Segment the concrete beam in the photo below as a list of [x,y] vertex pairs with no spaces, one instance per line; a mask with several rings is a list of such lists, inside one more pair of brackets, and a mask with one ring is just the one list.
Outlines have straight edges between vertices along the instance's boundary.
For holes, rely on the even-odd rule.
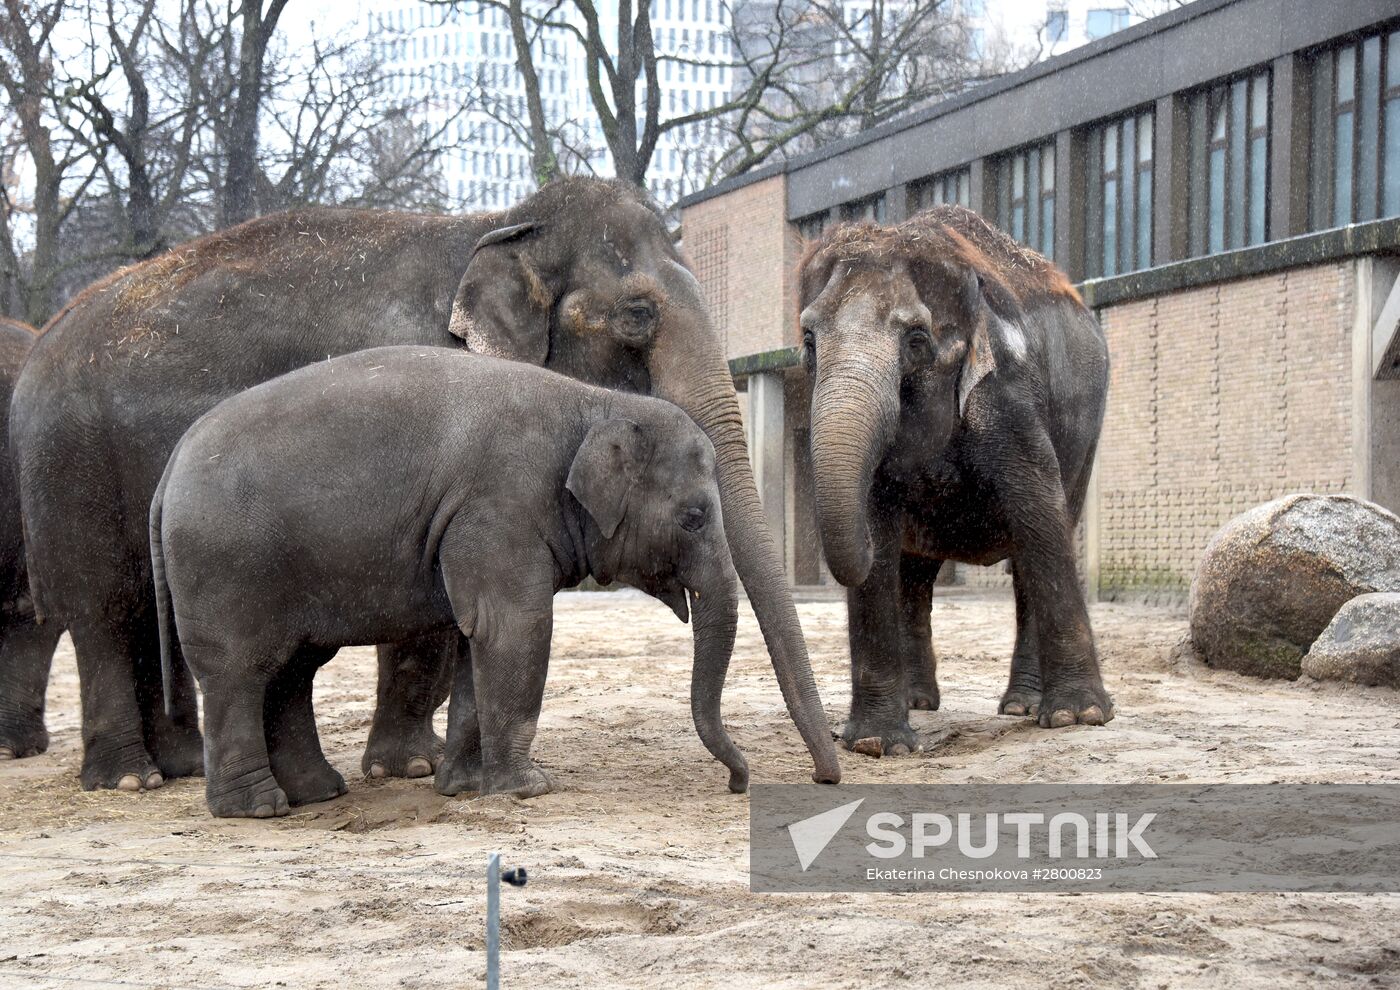
[[1371,329],[1371,371],[1374,378],[1380,380],[1400,380],[1400,261],[1378,257],[1372,260],[1372,286],[1374,311],[1379,313]]

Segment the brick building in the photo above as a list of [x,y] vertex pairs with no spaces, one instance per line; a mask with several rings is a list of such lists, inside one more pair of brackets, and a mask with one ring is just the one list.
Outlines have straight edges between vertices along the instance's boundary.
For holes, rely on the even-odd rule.
[[[1079,536],[1085,581],[1101,597],[1180,599],[1207,539],[1221,523],[1249,506],[1290,491],[1351,492],[1400,511],[1400,10],[1392,0],[1198,0],[1182,8],[827,148],[720,184],[681,201],[684,243],[728,342],[732,370],[747,395],[751,449],[760,488],[796,585],[827,584],[815,531],[806,448],[809,395],[797,351],[795,267],[805,240],[842,219],[865,217],[893,223],[933,202],[968,204],[1066,269],[1101,322],[1111,350],[1112,380],[1098,462]],[[952,581],[1006,584],[1002,569],[957,568]]]

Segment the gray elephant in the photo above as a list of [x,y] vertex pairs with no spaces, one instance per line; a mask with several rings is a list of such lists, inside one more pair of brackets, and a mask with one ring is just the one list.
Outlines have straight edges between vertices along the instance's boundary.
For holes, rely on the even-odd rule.
[[747,789],[748,768],[720,721],[720,696],[735,637],[736,579],[725,537],[712,445],[691,419],[667,401],[607,392],[541,369],[437,348],[402,346],[371,349],[300,369],[226,400],[193,424],[174,452],[150,508],[150,541],[164,668],[170,674],[176,633],[205,696],[208,808],[221,817],[268,817],[345,793],[345,783],[320,752],[311,705],[313,674],[340,646],[393,641],[451,629],[470,641],[455,677],[446,758],[438,773],[438,789],[541,795],[551,783],[529,757],[542,698],[551,640],[553,593],[589,577],[630,583],[665,601],[684,622],[694,612],[695,646],[692,707],[699,734],[710,752],[730,769],[730,790]]
[[17,376],[35,341],[38,332],[26,324],[0,317],[0,712],[24,726],[24,730],[0,739],[0,761],[43,753],[50,741],[44,723],[45,694],[52,657],[63,629],[58,625],[36,623],[27,580],[19,497],[7,441],[9,402]]
[[917,738],[907,721],[907,709],[939,707],[929,618],[933,583],[944,560],[986,565],[1010,558],[1015,592],[1017,632],[1009,685],[998,707],[1003,713],[1038,716],[1041,725],[1102,724],[1114,714],[1102,680],[1072,545],[1102,424],[1108,377],[1107,349],[1101,331],[1073,288],[1054,266],[961,207],[943,205],[894,226],[842,225],[813,246],[801,265],[803,351],[813,383],[810,439],[820,537],[831,572],[847,588],[853,685],[851,711],[842,735],[846,745],[896,754],[917,748]]
[[[836,782],[840,770],[779,555],[764,520],[748,462],[735,388],[698,285],[676,249],[656,207],[635,186],[592,179],[567,179],[549,185],[507,212],[454,217],[333,209],[297,211],[253,220],[126,269],[89,288],[53,321],[19,379],[11,429],[20,482],[36,608],[73,635],[83,689],[83,787],[156,787],[168,776],[201,772],[202,753],[192,681],[177,675],[169,712],[161,703],[160,665],[145,516],[163,468],[188,425],[223,399],[280,374],[336,355],[387,344],[441,345],[541,365],[597,385],[665,397],[686,411],[712,440],[732,557],[764,634],[783,696],[816,764],[816,779]],[[442,659],[456,649],[455,635],[433,634],[380,649],[380,700],[362,765],[368,773],[427,774],[439,758],[430,718],[446,691]],[[0,704],[0,746],[32,729],[32,717],[15,718]]]

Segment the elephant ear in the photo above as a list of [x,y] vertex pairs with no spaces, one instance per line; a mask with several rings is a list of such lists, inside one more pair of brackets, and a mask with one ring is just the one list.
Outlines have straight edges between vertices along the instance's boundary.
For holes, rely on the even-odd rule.
[[469,351],[542,366],[548,355],[548,332],[552,295],[518,243],[538,227],[534,221],[494,229],[482,236],[475,246],[453,301],[449,331],[464,340]]
[[959,373],[957,395],[959,417],[965,416],[968,400],[974,388],[986,377],[996,371],[997,362],[992,347],[989,327],[994,318],[983,298],[983,277],[970,269],[964,277],[960,303],[964,311],[964,315],[975,327]]
[[579,502],[598,526],[605,538],[612,538],[625,513],[627,495],[649,457],[649,444],[640,426],[634,422],[622,419],[610,419],[595,424],[589,431],[573,459],[566,482],[566,488]]

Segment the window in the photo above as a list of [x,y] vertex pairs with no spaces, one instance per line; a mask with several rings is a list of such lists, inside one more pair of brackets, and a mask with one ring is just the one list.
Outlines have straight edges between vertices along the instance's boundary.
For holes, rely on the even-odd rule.
[[877,223],[884,223],[886,216],[886,205],[884,192],[844,204],[840,208],[841,221],[869,220]]
[[1086,207],[1085,268],[1088,277],[1106,277],[1149,266],[1151,262],[1153,187],[1153,114],[1145,111],[1095,128],[1088,135]]
[[1086,18],[1086,34],[1090,40],[1101,38],[1120,30],[1128,26],[1129,12],[1128,8],[1119,8],[1107,9],[1100,8],[1087,11]]
[[1269,108],[1269,72],[1262,71],[1191,94],[1188,104],[1189,164],[1188,212],[1189,250],[1192,257],[1262,243],[1267,239]]
[[938,204],[954,204],[966,207],[970,202],[970,168],[963,168],[942,173],[918,182],[910,187],[909,200],[910,213],[916,212]]
[[1316,230],[1400,214],[1400,30],[1374,36],[1321,53],[1312,59],[1311,183],[1309,204],[1311,226]]
[[1053,258],[1055,226],[1055,145],[1051,141],[1003,156],[996,165],[997,201],[997,214],[1001,228],[1019,242],[1031,247],[1049,258]]
[[1062,42],[1067,38],[1068,30],[1068,16],[1066,10],[1048,11],[1046,23],[1046,41],[1051,44]]
[[823,211],[799,219],[795,222],[800,236],[805,240],[812,241],[821,237],[828,224],[829,211]]

